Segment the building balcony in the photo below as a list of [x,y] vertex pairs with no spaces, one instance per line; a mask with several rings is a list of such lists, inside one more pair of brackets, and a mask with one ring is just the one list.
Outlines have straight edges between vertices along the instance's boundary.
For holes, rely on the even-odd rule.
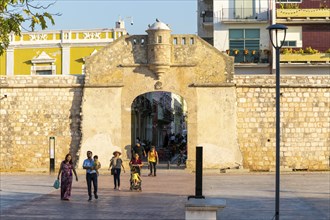
[[213,18],[214,16],[213,11],[202,11],[200,17],[202,18],[202,22],[203,26],[204,26],[208,27],[213,26]]
[[75,30],[48,31],[24,32],[22,32],[20,36],[12,34],[9,35],[11,45],[16,46],[23,45],[21,46],[29,45],[50,44],[75,43],[79,44],[84,43],[107,43],[112,42],[123,35],[126,35],[126,29],[115,29],[97,29]]
[[311,64],[318,64],[325,63],[329,64],[330,62],[330,53],[318,53],[314,54],[281,54],[280,58],[280,62],[283,63],[291,63],[300,64],[304,63]]
[[282,22],[285,23],[298,23],[302,22],[306,23],[328,23],[330,22],[329,17],[330,19],[330,9],[326,8],[311,8],[309,9],[276,9],[276,16],[277,20]]
[[269,19],[269,12],[268,8],[222,8],[221,10],[216,12],[215,16],[218,22],[227,23],[267,23]]
[[234,58],[234,63],[237,64],[269,64],[270,56],[270,54],[269,50],[256,50],[252,49],[250,50],[227,50],[226,52],[229,56],[233,56]]

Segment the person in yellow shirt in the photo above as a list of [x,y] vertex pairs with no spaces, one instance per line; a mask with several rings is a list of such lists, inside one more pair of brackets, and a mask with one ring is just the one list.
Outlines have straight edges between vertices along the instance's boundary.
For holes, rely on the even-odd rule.
[[141,180],[141,179],[138,173],[136,172],[137,173],[132,173],[131,180],[134,184],[134,186],[137,186],[139,182],[140,184]]
[[150,151],[148,153],[148,160],[150,172],[148,176],[156,176],[156,165],[157,165],[159,160],[157,150],[156,152],[155,146],[152,146]]
[[94,170],[96,171],[97,175],[98,177],[99,175],[99,171],[97,171],[101,168],[101,164],[98,160],[98,156],[96,155],[93,157],[94,161]]

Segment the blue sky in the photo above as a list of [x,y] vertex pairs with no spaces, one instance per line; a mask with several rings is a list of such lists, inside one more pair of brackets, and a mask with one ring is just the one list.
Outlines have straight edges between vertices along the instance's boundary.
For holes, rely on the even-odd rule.
[[[101,28],[113,28],[119,17],[123,18],[126,24],[126,28],[129,34],[144,34],[149,24],[154,23],[156,18],[170,25],[173,34],[195,34],[197,31],[197,0],[146,0],[142,1],[138,0],[55,0],[56,2],[49,12],[58,12],[63,15],[59,17],[55,17],[55,26],[49,25],[48,30],[57,30]],[[130,21],[129,17],[133,17],[133,25],[130,25]]]

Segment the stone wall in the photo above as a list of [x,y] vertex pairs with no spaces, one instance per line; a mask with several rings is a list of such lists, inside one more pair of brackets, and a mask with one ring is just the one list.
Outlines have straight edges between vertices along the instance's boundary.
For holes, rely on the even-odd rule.
[[0,135],[0,170],[10,170],[14,171],[25,170],[49,170],[49,137],[55,137],[56,150],[55,148],[56,167],[59,167],[60,162],[64,159],[65,155],[70,152],[75,157],[79,146],[81,137],[80,128],[80,110],[82,94],[82,88],[84,77],[68,76],[18,76],[16,77],[4,77],[0,78],[0,120]]
[[[81,115],[81,106],[84,81],[84,76],[16,76],[18,77],[0,77],[0,164],[1,170],[49,170],[49,138],[54,136],[56,140],[56,168],[69,151],[74,157],[79,154],[82,135],[80,131]],[[282,75],[281,80],[281,167],[293,169],[324,170],[329,170],[330,144],[330,76],[302,76]],[[267,171],[275,169],[275,75],[235,75],[234,79],[236,86],[237,108],[237,116],[236,120],[238,144],[242,154],[244,167],[255,171]],[[100,89],[90,87],[89,91]],[[209,131],[212,131],[212,125],[210,125]]]
[[[281,165],[284,168],[300,170],[325,170],[329,169],[330,151],[330,80],[329,76],[293,76],[283,75],[281,78],[281,133],[280,151]],[[253,170],[273,170],[275,167],[275,98],[275,75],[256,75],[242,76],[236,75],[235,78],[237,89],[238,140],[243,157],[244,167]]]

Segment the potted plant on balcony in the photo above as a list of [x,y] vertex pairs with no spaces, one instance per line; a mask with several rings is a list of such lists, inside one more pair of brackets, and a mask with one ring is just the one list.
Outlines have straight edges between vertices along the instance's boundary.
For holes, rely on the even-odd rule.
[[233,49],[233,51],[234,55],[238,55],[239,54],[239,50],[237,49]]
[[268,49],[264,49],[263,52],[265,55],[269,55],[270,54],[270,50]]
[[248,49],[244,49],[244,55],[246,55],[250,52],[249,51]]
[[293,53],[293,49],[291,48],[282,48],[280,52],[283,54],[292,54]]
[[309,54],[315,54],[319,52],[318,50],[314,49],[311,47],[306,47],[304,51],[304,53]]
[[252,50],[251,53],[253,55],[257,54],[256,53],[256,50]]

